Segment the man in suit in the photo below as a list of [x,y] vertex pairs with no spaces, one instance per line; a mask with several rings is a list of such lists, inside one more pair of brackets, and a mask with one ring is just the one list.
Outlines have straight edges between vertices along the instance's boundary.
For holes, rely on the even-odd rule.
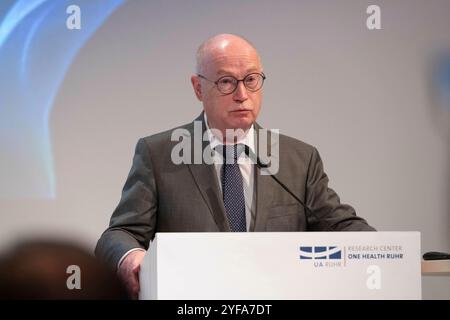
[[[228,34],[222,34],[210,38],[201,45],[197,53],[197,74],[190,78],[196,96],[203,104],[203,112],[193,123],[148,137],[140,139],[137,144],[132,167],[122,192],[122,198],[111,219],[109,228],[103,233],[96,247],[96,255],[118,268],[118,272],[133,296],[137,296],[139,289],[138,276],[140,264],[150,241],[157,232],[306,231],[374,231],[363,218],[357,217],[353,208],[341,203],[336,193],[328,187],[328,179],[317,151],[314,147],[293,138],[282,135],[275,135],[278,153],[272,159],[278,163],[276,172],[269,172],[249,161],[249,154],[259,155],[258,146],[264,145],[259,138],[262,129],[256,122],[262,102],[262,87],[265,77],[259,56],[255,48],[243,38]],[[173,141],[174,132],[180,132],[191,140],[193,147],[196,142],[196,128],[206,134],[200,145],[214,155],[212,161],[185,161],[181,163],[173,157],[179,141]],[[298,199],[280,186],[272,177],[271,173],[283,183]],[[272,155],[270,141],[267,145],[268,155]],[[183,159],[193,159],[189,156],[183,155]]]

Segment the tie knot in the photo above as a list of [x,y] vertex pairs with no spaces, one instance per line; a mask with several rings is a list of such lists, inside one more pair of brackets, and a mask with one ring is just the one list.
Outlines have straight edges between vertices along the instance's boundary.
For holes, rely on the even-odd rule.
[[245,149],[243,144],[235,144],[231,145],[219,145],[214,149],[221,154],[226,163],[236,163],[240,155],[244,150]]

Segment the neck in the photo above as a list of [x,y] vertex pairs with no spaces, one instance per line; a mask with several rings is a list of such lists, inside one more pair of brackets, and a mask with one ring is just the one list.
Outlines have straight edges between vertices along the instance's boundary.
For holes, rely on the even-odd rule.
[[204,115],[206,126],[216,138],[224,144],[234,144],[245,139],[251,127],[245,128],[220,128],[210,121],[207,117],[206,112]]
[[219,129],[213,126],[212,126],[208,123],[207,125],[215,137],[224,144],[234,144],[245,139],[250,129],[251,128],[242,129],[244,128],[233,128]]

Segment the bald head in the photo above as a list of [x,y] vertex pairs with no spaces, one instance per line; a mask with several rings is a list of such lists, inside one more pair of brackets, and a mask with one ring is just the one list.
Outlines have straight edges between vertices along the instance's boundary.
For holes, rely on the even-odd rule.
[[260,64],[260,59],[256,49],[249,41],[239,36],[231,34],[219,34],[209,38],[199,46],[196,56],[196,71],[198,74],[202,74],[206,72],[206,68],[219,56],[231,53],[238,53],[250,55],[254,55],[257,59],[258,64]]

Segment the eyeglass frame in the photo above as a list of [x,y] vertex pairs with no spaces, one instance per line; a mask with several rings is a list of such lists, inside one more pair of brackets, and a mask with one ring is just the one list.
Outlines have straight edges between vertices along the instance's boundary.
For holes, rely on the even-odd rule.
[[[253,72],[248,74],[242,79],[238,79],[235,77],[230,75],[226,75],[219,78],[215,81],[211,80],[200,74],[196,75],[201,78],[210,82],[214,83],[218,91],[224,95],[226,95],[233,94],[237,89],[239,85],[239,82],[243,82],[245,88],[251,92],[255,92],[259,91],[262,87],[266,78],[266,76],[263,72],[259,73],[257,72]],[[237,81],[234,90],[228,93],[223,93],[223,92],[219,90],[218,83],[221,79],[227,77],[229,77],[233,78]],[[247,77],[256,74],[262,76],[262,83],[259,89],[254,90],[247,87],[244,81]]]

